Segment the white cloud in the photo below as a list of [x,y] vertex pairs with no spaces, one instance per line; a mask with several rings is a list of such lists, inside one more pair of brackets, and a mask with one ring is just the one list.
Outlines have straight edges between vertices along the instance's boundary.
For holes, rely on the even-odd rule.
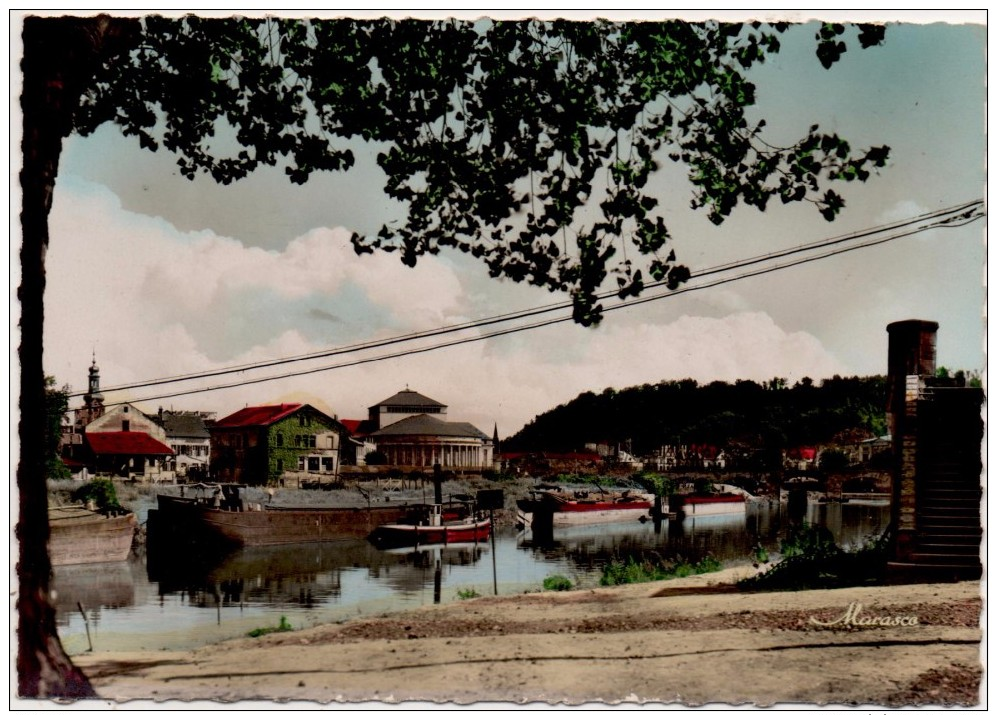
[[[349,283],[371,303],[387,310],[391,324],[369,326],[383,334],[397,334],[440,325],[478,309],[491,316],[507,306],[472,300],[468,296],[511,294],[522,287],[494,286],[484,274],[435,257],[424,257],[416,271],[403,267],[394,255],[355,256],[342,229],[317,229],[292,241],[284,251],[264,251],[209,232],[182,234],[163,221],[124,212],[113,195],[92,185],[62,184],[51,222],[45,368],[60,380],[83,388],[92,346],[96,348],[104,386],[315,352],[325,348],[295,325],[270,331],[240,296],[265,293],[279,303],[335,294]],[[212,410],[224,415],[246,404],[309,399],[344,418],[363,418],[368,407],[407,385],[450,405],[450,418],[470,421],[490,434],[493,421],[507,437],[534,416],[587,391],[690,377],[699,381],[812,377],[817,379],[845,370],[810,333],[784,331],[765,313],[741,311],[722,317],[681,317],[657,324],[641,323],[644,314],[610,314],[597,330],[568,324],[405,358],[183,397],[167,395],[199,383],[181,383],[112,396],[116,399],[143,400],[150,411],[161,405]],[[238,326],[247,327],[254,342],[215,359],[204,343],[205,324],[211,336],[223,344]],[[354,355],[320,361],[295,363],[271,370],[270,374],[354,361]],[[236,382],[269,374],[253,371],[216,378],[212,384]],[[532,292],[539,304],[551,297]]]
[[915,201],[909,199],[900,201],[883,211],[878,217],[878,223],[889,223],[909,219],[927,213],[928,209],[922,206]]

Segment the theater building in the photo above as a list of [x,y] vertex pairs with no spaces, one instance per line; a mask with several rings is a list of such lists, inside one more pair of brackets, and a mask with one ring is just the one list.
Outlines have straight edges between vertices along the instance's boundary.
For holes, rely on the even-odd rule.
[[369,436],[388,465],[416,467],[431,469],[437,463],[446,469],[476,469],[491,468],[494,446],[491,438],[472,424],[465,422],[451,422],[446,419],[447,406],[407,388],[369,408],[368,423],[372,431]]

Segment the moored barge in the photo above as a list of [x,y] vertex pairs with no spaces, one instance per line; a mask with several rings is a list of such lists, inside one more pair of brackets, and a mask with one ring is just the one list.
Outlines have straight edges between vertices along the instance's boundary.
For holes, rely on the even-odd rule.
[[673,494],[669,500],[669,513],[681,518],[746,513],[746,498],[743,494],[723,493],[710,495],[688,494]]
[[223,498],[214,500],[158,495],[158,510],[150,511],[150,526],[166,541],[176,537],[206,545],[237,547],[337,541],[345,539],[364,539],[378,526],[398,521],[407,512],[406,504],[363,507],[287,507],[242,502],[234,485],[221,485]]
[[129,555],[137,525],[137,518],[132,512],[120,511],[100,512],[90,510],[82,506],[51,507],[48,512],[50,530],[49,549],[52,566],[125,561]]
[[536,519],[542,521],[545,525],[559,527],[636,520],[648,515],[655,501],[651,495],[625,492],[621,494],[602,494],[594,495],[586,492],[570,494],[551,491],[540,491],[535,493],[531,499],[517,501],[517,519],[522,526],[531,526]]

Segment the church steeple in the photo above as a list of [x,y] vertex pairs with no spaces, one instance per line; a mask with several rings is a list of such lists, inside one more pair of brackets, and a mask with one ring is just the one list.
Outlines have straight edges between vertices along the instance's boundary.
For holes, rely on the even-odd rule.
[[[94,351],[92,363],[89,369],[88,391],[84,397],[84,402],[86,407],[94,418],[103,414],[103,409],[104,397],[101,393],[99,367],[97,366]],[[99,414],[94,414],[94,412],[99,412]]]

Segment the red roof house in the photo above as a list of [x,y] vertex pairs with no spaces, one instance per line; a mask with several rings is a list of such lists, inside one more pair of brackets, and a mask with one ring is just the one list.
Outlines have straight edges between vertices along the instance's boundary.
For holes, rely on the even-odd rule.
[[105,455],[118,455],[169,456],[175,454],[171,448],[144,432],[130,432],[100,432],[86,433],[85,437],[92,453],[98,456]]
[[283,403],[276,405],[267,405],[246,407],[216,422],[212,427],[216,428],[232,428],[269,426],[292,414],[302,407],[302,403]]
[[260,485],[280,483],[287,473],[313,473],[318,476],[334,477],[339,471],[341,442],[347,436],[347,431],[339,421],[308,404],[296,403],[283,403],[271,405],[247,406],[219,420],[209,427],[211,446],[211,476],[218,481]]
[[84,436],[85,443],[89,456],[89,461],[97,474],[102,472],[129,478],[147,480],[173,479],[173,475],[165,463],[166,458],[175,455],[170,447],[144,432],[118,431],[116,432],[87,432]]

